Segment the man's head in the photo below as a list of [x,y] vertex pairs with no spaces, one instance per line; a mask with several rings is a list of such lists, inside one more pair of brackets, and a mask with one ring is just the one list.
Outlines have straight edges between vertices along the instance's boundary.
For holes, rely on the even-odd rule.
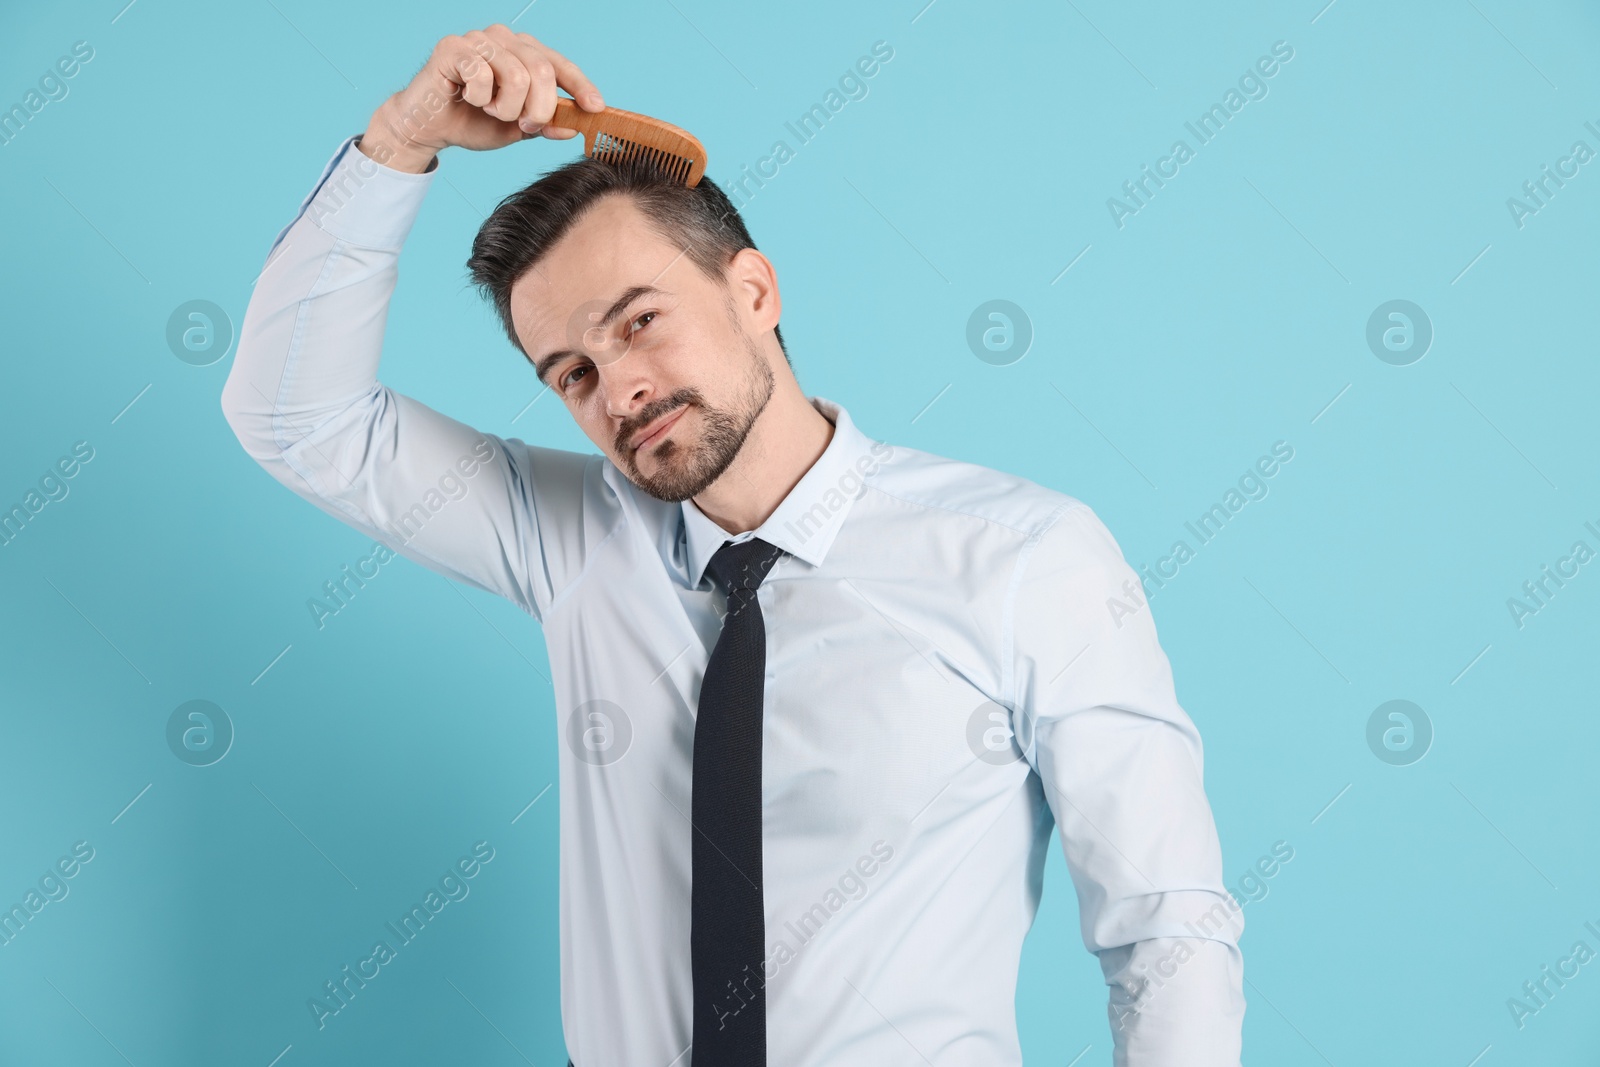
[[[566,164],[504,199],[480,228],[467,264],[474,284],[491,300],[508,337],[534,365],[542,381],[561,398],[584,432],[639,487],[662,500],[679,501],[699,494],[728,468],[770,398],[779,372],[793,379],[777,325],[781,307],[772,264],[758,251],[730,200],[708,177],[692,188],[668,180],[649,164],[615,164],[584,158]],[[638,448],[639,440],[660,425],[663,431]]]

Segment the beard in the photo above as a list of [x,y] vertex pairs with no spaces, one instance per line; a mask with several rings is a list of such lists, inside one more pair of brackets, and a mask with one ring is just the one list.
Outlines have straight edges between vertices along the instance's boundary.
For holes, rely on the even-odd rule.
[[[734,408],[724,409],[709,406],[698,390],[686,386],[644,409],[632,426],[625,426],[619,436],[618,452],[624,459],[626,477],[651,497],[670,503],[677,503],[702,493],[726,471],[741,450],[757,417],[764,409],[774,390],[774,376],[754,339],[744,332],[735,319],[734,325],[750,357],[743,395]],[[699,411],[703,427],[699,439],[686,444],[673,436],[652,446],[654,469],[648,476],[638,469],[635,450],[625,444],[636,430],[681,407],[693,407]]]

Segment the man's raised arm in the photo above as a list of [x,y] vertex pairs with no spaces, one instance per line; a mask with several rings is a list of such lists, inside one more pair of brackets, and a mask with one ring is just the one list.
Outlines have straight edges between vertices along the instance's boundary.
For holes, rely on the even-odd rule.
[[578,514],[585,470],[595,457],[532,446],[480,432],[389,388],[376,380],[389,302],[395,286],[399,254],[437,169],[437,152],[452,144],[483,151],[539,134],[562,140],[574,131],[543,127],[554,110],[556,84],[572,91],[587,110],[600,110],[600,97],[573,65],[529,36],[498,27],[442,40],[414,82],[381,105],[362,137],[346,139],[271,250],[243,320],[237,352],[220,400],[226,419],[247,452],[281,483],[341,520],[438,572],[507,597],[538,619],[554,594],[560,571],[545,556],[574,559],[581,531],[567,530]]

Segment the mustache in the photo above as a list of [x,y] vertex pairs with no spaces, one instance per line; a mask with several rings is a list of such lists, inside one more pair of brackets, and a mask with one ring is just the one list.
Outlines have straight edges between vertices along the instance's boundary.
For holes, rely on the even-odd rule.
[[657,403],[646,407],[635,419],[627,421],[620,427],[616,437],[616,448],[618,452],[628,452],[632,437],[641,429],[660,418],[680,408],[699,403],[698,393],[690,388],[663,398]]

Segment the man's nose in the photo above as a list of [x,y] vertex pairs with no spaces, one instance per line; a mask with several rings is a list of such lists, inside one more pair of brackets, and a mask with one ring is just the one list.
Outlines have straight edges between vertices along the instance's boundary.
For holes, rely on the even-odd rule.
[[628,354],[610,364],[596,369],[608,413],[616,419],[626,419],[634,416],[656,397],[656,389],[640,360]]

